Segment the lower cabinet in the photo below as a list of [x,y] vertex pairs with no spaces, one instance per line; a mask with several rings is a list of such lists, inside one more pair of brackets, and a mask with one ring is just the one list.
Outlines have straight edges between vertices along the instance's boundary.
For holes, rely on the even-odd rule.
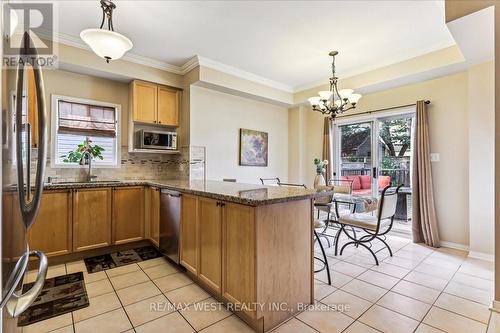
[[82,189],[74,190],[73,195],[73,251],[82,251],[112,245],[111,231],[112,197],[112,192],[110,188],[90,188],[88,189]]
[[222,216],[221,203],[212,199],[200,198],[198,206],[199,214],[198,212],[199,221],[198,225],[199,235],[199,262],[198,273],[199,279],[215,291],[221,293],[222,278],[221,274],[222,250]]
[[197,209],[198,203],[197,197],[185,194],[181,196],[181,214],[180,237],[180,263],[189,271],[194,275],[198,275],[198,219],[197,217],[198,213]]
[[[256,243],[255,212],[255,208],[247,206],[229,203],[225,203],[223,207],[222,240],[222,294],[230,303],[237,304],[253,305],[256,301],[256,271],[255,267]],[[255,309],[242,307],[244,312],[254,319],[256,313]]]
[[[249,305],[256,304],[256,245],[255,208],[248,206],[223,202],[201,197],[183,195],[181,213],[181,236],[180,249],[181,263],[184,267],[198,278],[200,282],[232,303]],[[256,313],[254,309],[243,310],[251,318],[255,318]]]
[[28,243],[31,249],[43,251],[48,256],[62,255],[67,254],[72,252],[72,190],[63,190],[61,191],[46,191],[43,193],[36,223],[32,227],[28,234]]
[[160,188],[152,187],[148,190],[150,191],[149,214],[149,218],[150,222],[149,227],[149,238],[152,243],[158,247],[159,247],[159,239],[160,217]]
[[144,239],[144,188],[141,186],[134,186],[132,187],[122,187],[113,189],[113,197],[112,226],[113,244],[120,244]]

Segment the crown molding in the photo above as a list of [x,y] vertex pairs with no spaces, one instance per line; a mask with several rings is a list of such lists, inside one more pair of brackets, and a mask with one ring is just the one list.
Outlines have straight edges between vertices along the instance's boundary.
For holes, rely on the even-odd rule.
[[235,67],[224,64],[201,56],[197,56],[198,61],[199,65],[220,71],[224,73],[228,74],[257,83],[273,88],[287,92],[291,93],[295,92],[292,86],[268,79],[258,75],[239,69]]
[[[246,71],[203,57],[197,55],[193,57],[181,66],[173,65],[165,62],[150,58],[131,53],[128,53],[120,59],[127,61],[146,66],[155,68],[179,75],[184,75],[198,66],[202,66],[210,68],[244,79],[280,90],[292,93],[294,92],[293,87],[279,82],[268,79]],[[42,36],[54,40],[59,43],[70,46],[90,51],[91,49],[80,38],[62,33],[58,33],[54,39],[49,35]]]

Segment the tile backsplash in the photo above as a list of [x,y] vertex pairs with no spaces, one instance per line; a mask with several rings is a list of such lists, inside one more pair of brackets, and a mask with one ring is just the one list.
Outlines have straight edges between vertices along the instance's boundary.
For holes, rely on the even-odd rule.
[[[97,176],[97,180],[153,180],[182,179],[188,180],[198,179],[204,179],[205,171],[205,151],[204,147],[182,147],[179,154],[129,153],[127,147],[122,147],[121,152],[121,164],[119,168],[92,168],[92,175]],[[48,157],[45,174],[45,181],[50,177],[57,177],[57,181],[85,181],[88,173],[88,166],[84,166],[76,168],[52,168],[50,164],[50,158]],[[31,169],[34,174],[36,165],[33,163]],[[36,149],[34,149],[31,156],[36,156]],[[36,176],[32,174],[32,180]]]

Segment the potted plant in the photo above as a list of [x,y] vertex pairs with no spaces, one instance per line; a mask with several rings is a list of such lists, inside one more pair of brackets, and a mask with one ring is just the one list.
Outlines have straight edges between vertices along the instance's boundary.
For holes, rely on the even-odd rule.
[[62,155],[63,161],[65,163],[78,163],[81,165],[89,165],[87,181],[92,181],[91,170],[91,163],[92,159],[97,159],[103,160],[102,152],[106,149],[98,145],[92,145],[92,142],[89,137],[86,137],[81,145],[80,143],[75,150],[71,151],[66,155]]
[[314,164],[316,168],[316,176],[314,182],[314,188],[316,188],[319,186],[325,186],[326,182],[324,176],[325,171],[326,173],[326,165],[328,165],[328,160],[320,160],[319,158],[315,158],[314,160]]

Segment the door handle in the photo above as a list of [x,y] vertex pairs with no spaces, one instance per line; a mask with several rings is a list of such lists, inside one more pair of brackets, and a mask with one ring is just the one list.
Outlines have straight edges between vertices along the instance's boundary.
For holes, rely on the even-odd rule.
[[[30,194],[24,195],[25,188],[30,189],[30,184],[25,185],[22,164],[22,130],[22,98],[25,64],[26,61],[19,61],[17,72],[16,114],[16,151],[17,173],[19,204],[23,222],[27,231],[29,230],[34,222],[40,205],[41,197],[43,190],[43,183],[47,154],[47,121],[45,95],[42,71],[37,61],[32,61],[35,81],[35,89],[37,101],[38,129],[39,136],[38,157],[36,169],[35,188],[33,197],[30,201]],[[21,57],[38,58],[37,50],[28,48],[32,41],[28,33],[26,31],[23,36],[23,46],[21,49]],[[27,179],[30,181],[31,166],[29,160],[26,167]]]
[[373,167],[372,172],[372,177],[375,178],[373,179],[378,178],[377,175],[377,167]]
[[35,301],[42,289],[44,285],[46,277],[48,266],[48,261],[46,256],[42,252],[36,251],[31,251],[28,255],[38,257],[40,261],[38,272],[36,280],[33,285],[26,293],[19,295],[14,292],[7,302],[5,306],[9,314],[13,317],[17,317],[25,311]]

